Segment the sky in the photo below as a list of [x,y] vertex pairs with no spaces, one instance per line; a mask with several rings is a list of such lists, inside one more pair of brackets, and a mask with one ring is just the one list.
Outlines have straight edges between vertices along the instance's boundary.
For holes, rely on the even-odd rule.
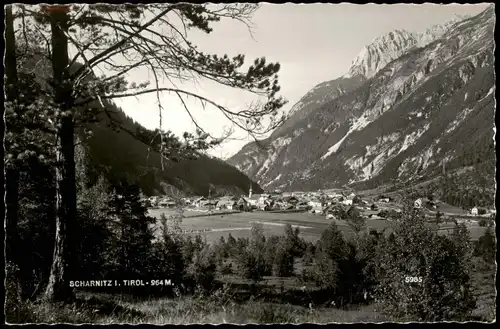
[[[263,3],[252,17],[252,34],[246,25],[233,20],[222,20],[213,24],[213,32],[209,34],[194,30],[188,32],[189,39],[202,51],[222,55],[227,54],[231,57],[241,53],[250,63],[255,58],[265,56],[267,61],[279,62],[281,66],[279,78],[281,89],[280,93],[288,102],[283,109],[287,111],[303,96],[318,83],[340,77],[347,72],[352,61],[365,45],[369,44],[372,40],[395,29],[404,29],[411,32],[422,32],[428,27],[451,20],[457,15],[475,15],[485,9],[490,3],[465,5],[457,4],[442,5],[430,4],[417,5],[339,4],[273,4]],[[156,93],[135,98],[131,97],[115,101],[127,114],[147,129],[159,128],[159,117]],[[202,82],[196,85],[181,85],[183,89],[197,92],[231,109],[242,109],[256,98],[239,90]],[[162,128],[171,130],[176,134],[181,134],[185,131],[194,131],[195,127],[189,116],[176,96],[163,94],[160,99],[164,108],[162,112]],[[232,124],[215,108],[204,108],[199,102],[187,101],[190,111],[204,129],[215,136],[221,135]],[[226,158],[236,153],[252,139],[241,131],[236,130],[232,139],[207,153],[217,157]],[[147,70],[133,72],[127,79],[139,83],[147,79],[153,79]]]

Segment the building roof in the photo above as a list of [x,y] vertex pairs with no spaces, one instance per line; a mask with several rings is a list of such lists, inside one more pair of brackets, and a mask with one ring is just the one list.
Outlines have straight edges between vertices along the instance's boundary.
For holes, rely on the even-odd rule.
[[229,199],[222,199],[220,200],[219,200],[218,204],[232,204],[236,203],[236,201]]

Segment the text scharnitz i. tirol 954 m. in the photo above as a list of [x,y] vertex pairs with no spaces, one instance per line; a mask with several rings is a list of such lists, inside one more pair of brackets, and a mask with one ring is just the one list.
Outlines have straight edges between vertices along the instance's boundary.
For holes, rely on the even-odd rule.
[[70,281],[69,283],[70,287],[114,287],[123,286],[127,287],[136,286],[172,286],[174,285],[170,279],[160,279],[156,280],[90,280]]

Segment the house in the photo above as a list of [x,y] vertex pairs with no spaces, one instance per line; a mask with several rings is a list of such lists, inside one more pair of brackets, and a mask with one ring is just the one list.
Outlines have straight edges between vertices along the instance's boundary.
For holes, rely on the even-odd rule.
[[214,200],[210,200],[205,197],[201,197],[197,199],[192,203],[197,207],[207,207],[211,205],[213,206],[214,204]]
[[145,207],[151,207],[152,205],[151,201],[149,200],[151,199],[146,198],[144,198],[140,200],[140,203]]
[[211,200],[207,200],[203,205],[203,207],[213,208],[217,208],[218,204],[218,200],[213,199]]
[[323,213],[326,214],[337,214],[343,210],[344,209],[342,205],[338,204],[335,204],[328,206],[323,209]]
[[414,208],[417,209],[421,209],[423,204],[423,202],[421,198],[420,198],[416,200],[415,200],[414,204]]
[[377,201],[379,202],[383,202],[386,203],[390,202],[390,199],[388,198],[381,198]]
[[231,210],[236,209],[237,199],[237,198],[226,196],[220,198],[217,204],[217,208],[222,209],[226,209]]
[[301,210],[309,210],[310,208],[310,207],[307,202],[303,201],[300,202],[295,205],[296,209]]
[[297,197],[293,196],[288,196],[290,197],[286,197],[283,199],[286,203],[294,205],[298,203],[299,201],[299,199]]
[[246,200],[253,206],[258,206],[260,202],[262,199],[262,195],[260,194],[253,194],[252,196],[247,198]]
[[322,212],[323,207],[322,202],[316,200],[312,200],[308,202],[308,205],[312,208],[310,209],[316,213],[319,212]]
[[287,208],[288,206],[289,205],[281,200],[278,200],[274,202],[271,209],[274,210],[282,210]]
[[475,207],[471,209],[471,215],[476,216],[478,216],[478,209],[479,208]]
[[414,203],[414,208],[419,209],[423,208],[432,209],[437,209],[437,206],[435,202],[425,197],[424,197],[417,199]]
[[336,219],[334,215],[335,214],[329,213],[326,215],[326,219],[329,220]]
[[157,196],[151,196],[149,199],[151,206],[158,206],[159,201],[159,197]]
[[338,198],[343,198],[343,195],[338,193],[330,193],[326,195],[330,198],[335,198],[340,199]]
[[166,198],[164,199],[163,199],[158,203],[159,207],[164,208],[174,208],[176,206],[176,202],[167,198]]
[[197,197],[193,197],[193,199],[192,204],[196,206],[196,207],[200,207],[202,202],[204,202],[208,199],[202,196],[195,196]]
[[346,199],[340,202],[343,204],[346,205],[351,205],[353,204],[353,200],[351,199]]
[[[245,197],[240,197],[236,202],[236,209],[242,211],[247,211],[250,209],[251,205]],[[234,210],[234,205],[233,208]]]

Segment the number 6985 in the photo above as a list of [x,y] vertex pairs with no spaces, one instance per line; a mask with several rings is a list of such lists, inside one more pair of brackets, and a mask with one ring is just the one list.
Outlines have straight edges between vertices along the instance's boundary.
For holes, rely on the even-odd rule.
[[408,283],[421,283],[423,281],[422,277],[411,277],[407,276],[409,277],[405,277],[405,282]]

